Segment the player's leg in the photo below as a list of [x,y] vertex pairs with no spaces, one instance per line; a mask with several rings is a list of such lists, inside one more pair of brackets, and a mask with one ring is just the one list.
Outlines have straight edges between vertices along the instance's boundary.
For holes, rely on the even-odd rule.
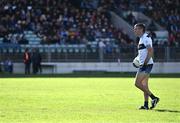
[[[142,82],[143,86],[149,90],[148,83],[148,78],[145,78]],[[148,93],[144,93],[144,101],[148,101],[149,100],[149,96]]]
[[139,108],[139,109],[143,109],[148,110],[149,109],[148,104],[148,98],[151,93],[148,88],[148,82],[147,84],[148,80],[148,74],[147,74],[144,72],[139,72],[137,75],[137,77],[135,83],[136,87],[137,87],[143,91],[144,93],[144,105]]
[[[144,106],[141,106],[140,110],[141,109],[149,109],[148,103],[149,99],[149,97],[148,93],[144,92]],[[144,77],[146,78],[142,81],[142,85],[146,88],[149,89],[148,86],[148,81],[149,77]]]
[[149,75],[152,69],[153,65],[148,65],[145,70],[145,72],[147,75],[143,81],[142,80],[143,87],[144,85],[145,91],[146,89],[148,93],[144,93],[144,95],[146,106],[147,104],[146,100],[147,101],[148,101],[148,97],[151,97],[152,101],[151,103],[152,103],[151,109],[154,108],[159,101],[159,98],[154,95],[150,90],[148,86]]
[[142,91],[143,91],[142,87],[143,89],[143,86],[141,82],[144,78],[145,77],[137,72],[135,79],[135,86]]
[[[142,82],[142,84],[144,87],[145,88],[150,91],[148,86],[148,82],[149,78],[147,75],[147,78],[146,76]],[[147,101],[148,101],[149,97],[148,93],[144,93],[144,100]]]
[[151,105],[150,109],[156,108],[155,107],[159,101],[160,99],[157,97],[149,90],[148,83],[148,81],[149,77],[145,78],[147,79],[147,81],[143,81],[144,89],[145,87],[147,91],[148,89],[150,93],[151,92],[151,93],[152,94],[148,95],[152,100],[151,102],[152,106]]
[[137,72],[135,82],[135,86],[145,93],[148,93],[146,94],[151,95],[151,93],[146,87],[145,89],[142,83],[142,82],[147,76],[147,74],[143,72]]

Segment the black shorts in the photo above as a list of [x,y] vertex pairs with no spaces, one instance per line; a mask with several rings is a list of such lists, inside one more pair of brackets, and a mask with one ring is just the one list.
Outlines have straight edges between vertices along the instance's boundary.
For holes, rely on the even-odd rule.
[[138,73],[145,73],[150,74],[151,71],[153,67],[153,64],[147,64],[149,65],[145,65],[139,68]]

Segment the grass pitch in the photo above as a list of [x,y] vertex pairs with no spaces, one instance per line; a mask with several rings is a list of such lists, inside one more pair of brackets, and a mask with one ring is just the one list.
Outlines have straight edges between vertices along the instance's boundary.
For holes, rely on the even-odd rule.
[[143,104],[143,93],[134,87],[134,78],[8,78],[4,78],[0,80],[0,123],[140,123],[180,123],[180,78],[151,78],[149,82],[150,87],[153,92],[160,97],[160,101],[157,107],[153,110],[146,111],[138,110],[138,107]]

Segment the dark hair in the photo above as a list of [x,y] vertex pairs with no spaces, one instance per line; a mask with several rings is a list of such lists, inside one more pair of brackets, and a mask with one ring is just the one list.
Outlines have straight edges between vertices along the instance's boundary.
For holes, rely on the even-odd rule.
[[143,31],[144,33],[146,29],[145,24],[141,23],[138,23],[134,25],[137,26],[142,29],[143,29]]

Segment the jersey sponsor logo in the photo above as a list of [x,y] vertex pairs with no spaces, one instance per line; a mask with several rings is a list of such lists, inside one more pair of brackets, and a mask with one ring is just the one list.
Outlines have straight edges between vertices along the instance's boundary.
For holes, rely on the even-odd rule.
[[147,47],[143,44],[139,44],[138,46],[138,50],[141,50],[146,48]]

